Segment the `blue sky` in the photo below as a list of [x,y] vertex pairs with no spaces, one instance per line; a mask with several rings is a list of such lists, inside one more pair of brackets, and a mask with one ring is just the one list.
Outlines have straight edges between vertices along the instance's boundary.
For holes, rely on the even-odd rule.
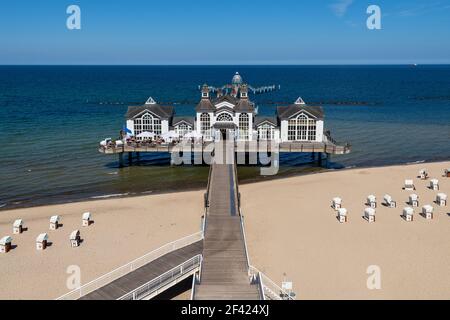
[[[343,64],[450,63],[450,0],[276,0],[237,0],[224,2],[207,0],[116,0],[112,1],[100,0],[16,0],[0,2],[0,64]],[[382,30],[368,30],[366,26],[366,9],[371,4],[380,5],[382,12]],[[67,30],[66,25],[66,9],[71,3],[81,7],[81,30]]]

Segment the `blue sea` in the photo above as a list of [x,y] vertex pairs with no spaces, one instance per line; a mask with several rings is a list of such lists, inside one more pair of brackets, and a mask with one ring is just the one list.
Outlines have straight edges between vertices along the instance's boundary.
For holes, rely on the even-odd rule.
[[[147,194],[205,187],[208,170],[206,166],[174,167],[169,165],[169,155],[161,154],[144,156],[138,164],[118,168],[118,157],[99,154],[96,146],[102,138],[117,136],[124,123],[124,115],[128,105],[144,103],[149,96],[164,104],[175,104],[177,115],[193,115],[195,105],[200,98],[198,86],[205,83],[216,86],[228,83],[237,70],[246,82],[254,86],[274,84],[282,86],[279,91],[251,97],[258,105],[260,114],[274,115],[276,105],[293,103],[299,95],[308,103],[323,105],[325,112],[325,127],[330,130],[335,140],[352,144],[352,153],[344,156],[332,156],[329,166],[335,169],[446,160],[450,160],[450,66],[431,66],[134,66],[0,66],[0,135],[2,139],[0,154],[0,209],[126,195]],[[310,155],[282,154],[280,176],[311,172]],[[238,170],[241,182],[259,179],[257,167],[243,167]]]

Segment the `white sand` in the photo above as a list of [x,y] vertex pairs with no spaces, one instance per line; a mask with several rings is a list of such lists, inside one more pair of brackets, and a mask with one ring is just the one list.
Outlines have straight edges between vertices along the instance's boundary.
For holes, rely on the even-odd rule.
[[[420,169],[427,168],[431,177],[440,179],[441,191],[450,195],[450,178],[442,178],[444,169],[450,167],[450,162],[330,172],[241,186],[243,213],[245,217],[246,233],[251,263],[279,284],[285,275],[288,280],[293,281],[294,289],[299,299],[450,299],[450,206],[440,207],[433,203],[438,192],[428,189],[429,180],[421,181],[416,177]],[[400,216],[410,193],[401,189],[406,178],[414,178],[421,207],[415,209],[414,222],[405,222]],[[370,224],[362,218],[366,198],[370,193],[377,196],[378,205],[375,223]],[[368,290],[366,283],[368,276],[365,271],[371,264],[381,267],[381,290]],[[348,209],[348,223],[340,224],[335,217],[335,212],[330,207],[332,198],[337,196],[343,198],[343,207]],[[424,204],[432,204],[436,210],[434,220],[428,221],[418,214]],[[385,193],[389,194],[397,201],[398,209],[392,209],[379,205]]]
[[[0,254],[0,262],[2,273],[0,277],[0,299],[53,299],[69,291],[66,286],[66,281],[69,275],[65,273],[68,266],[77,264],[81,269],[81,282],[86,283],[151,251],[167,243],[200,231],[203,211],[202,204],[203,192],[197,191],[119,199],[113,199],[20,209],[0,212],[0,235],[11,235],[17,248],[6,254]],[[36,251],[35,246],[35,238],[41,232],[47,232],[52,245],[44,251]],[[22,218],[29,230],[20,235],[12,235],[12,223],[17,218]],[[70,248],[69,235],[74,229],[79,229],[84,242],[77,248]],[[49,217],[55,214],[61,215],[63,227],[55,231],[49,231]],[[81,216],[84,211],[91,211],[95,223],[89,227],[81,227]]]

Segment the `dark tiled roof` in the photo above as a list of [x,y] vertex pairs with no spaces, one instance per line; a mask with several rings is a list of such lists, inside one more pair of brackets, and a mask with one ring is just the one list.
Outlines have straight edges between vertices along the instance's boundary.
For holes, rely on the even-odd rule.
[[253,112],[254,110],[254,103],[253,103],[247,99],[240,99],[235,108],[236,112]]
[[126,115],[126,119],[130,119],[141,113],[145,111],[148,111],[156,115],[161,118],[166,119],[170,118],[174,113],[174,107],[172,106],[161,106],[157,104],[147,104],[149,105],[135,106],[129,106]]
[[209,99],[203,99],[197,104],[196,108],[196,112],[211,111],[212,113],[215,109],[215,108]]
[[278,120],[277,116],[256,116],[254,125],[257,126],[263,123],[264,122],[268,122],[274,125],[274,126],[278,126]]
[[301,111],[304,111],[320,119],[323,118],[324,115],[322,107],[318,106],[299,105],[293,104],[294,105],[286,106],[278,106],[277,109],[277,114],[281,121],[282,120],[288,119],[291,117]]
[[230,113],[234,114],[236,110],[230,107],[225,106],[223,107],[222,107],[215,109],[215,112],[216,114],[223,111],[228,111]]
[[181,122],[185,122],[191,125],[192,126],[194,126],[195,119],[194,117],[184,116],[175,116],[174,118],[173,116],[172,126],[174,126]]
[[239,101],[240,100],[236,98],[228,94],[227,94],[213,100],[212,102],[214,105],[218,104],[222,102],[228,102],[234,105],[236,105]]

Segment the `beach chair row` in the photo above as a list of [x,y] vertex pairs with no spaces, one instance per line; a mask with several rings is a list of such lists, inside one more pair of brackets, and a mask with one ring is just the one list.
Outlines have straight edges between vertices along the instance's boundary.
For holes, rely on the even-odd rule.
[[[49,235],[46,233],[42,233],[37,236],[36,241],[36,250],[44,250],[52,244],[49,241]],[[5,253],[9,252],[12,248],[12,244],[13,238],[10,236],[5,236],[0,239],[0,253]],[[79,230],[75,230],[70,233],[69,240],[72,247],[79,247],[82,241],[81,236]],[[13,234],[20,234],[29,229],[24,227],[24,221],[21,219],[16,219],[13,224]],[[61,227],[61,216],[55,215],[50,218],[49,230],[56,230]],[[88,227],[93,223],[92,216],[90,212],[85,212],[82,216],[82,227]]]
[[[365,204],[368,207],[364,209],[363,218],[370,222],[375,222],[375,218],[377,205],[377,201],[375,195],[369,195]],[[347,209],[343,207],[343,200],[339,197],[334,197],[332,201],[331,207],[335,210],[337,214],[337,218],[339,222],[343,223],[347,222],[347,217],[348,213]],[[413,221],[414,210],[413,207],[419,207],[419,198],[417,194],[411,194],[407,203],[412,207],[405,207],[403,210],[402,217],[407,221]],[[433,206],[427,204],[422,207],[421,215],[427,219],[433,219],[433,214],[434,210]],[[435,203],[440,206],[447,206],[447,195],[443,193],[439,193],[436,197]],[[397,208],[396,200],[395,202],[390,195],[385,195],[383,205],[390,208]]]

